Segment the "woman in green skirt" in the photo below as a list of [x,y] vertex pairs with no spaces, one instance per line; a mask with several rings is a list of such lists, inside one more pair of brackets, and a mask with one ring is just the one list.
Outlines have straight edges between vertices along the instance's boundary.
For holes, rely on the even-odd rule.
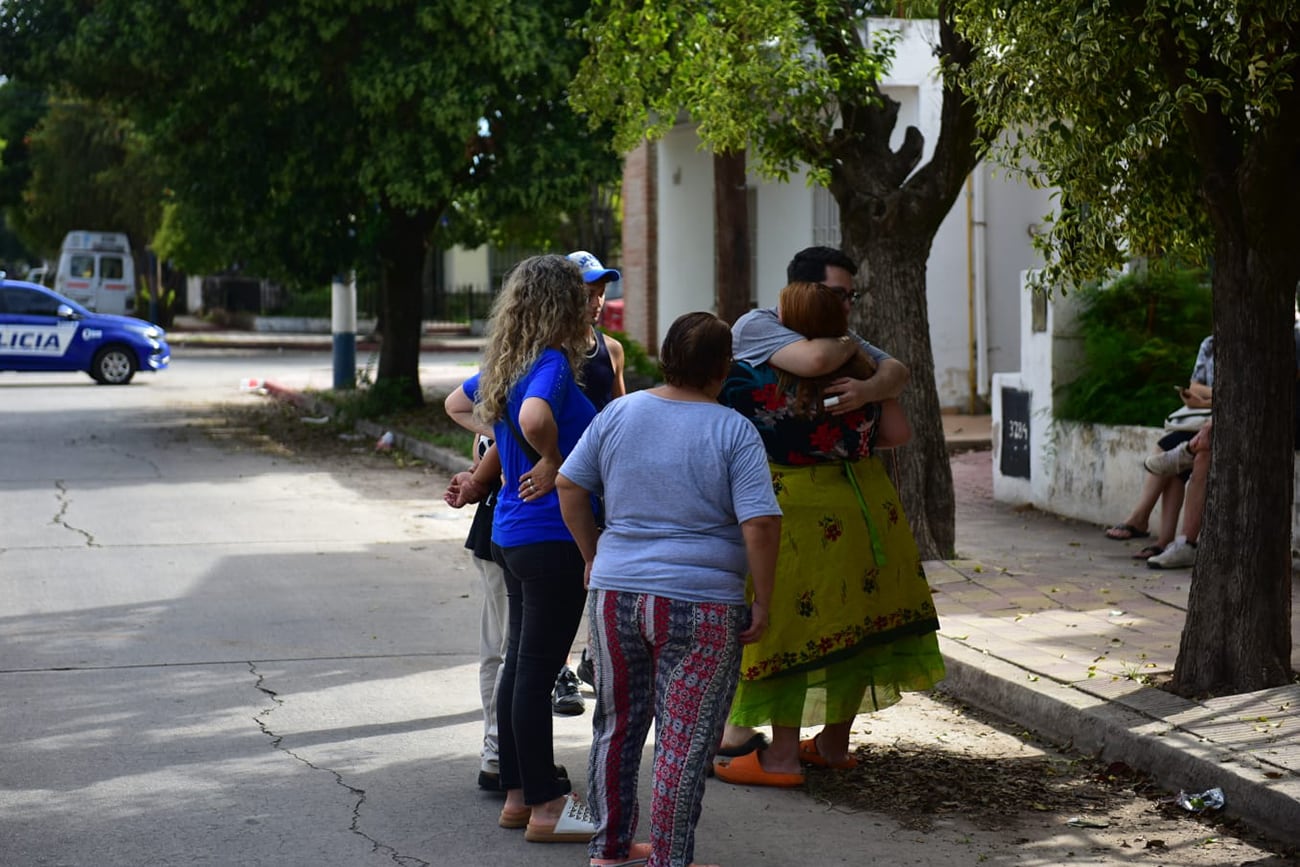
[[[931,594],[900,499],[875,451],[903,444],[911,433],[895,400],[871,405],[838,416],[827,413],[822,390],[835,378],[869,376],[871,360],[861,351],[842,368],[820,379],[799,379],[767,364],[736,363],[721,398],[756,425],[767,449],[774,488],[784,516],[769,628],[762,640],[744,648],[740,680],[729,722],[732,727],[772,726],[772,742],[766,749],[718,760],[715,770],[721,780],[752,785],[793,786],[803,783],[801,763],[845,769],[857,764],[848,751],[850,727],[857,714],[881,709],[898,702],[902,692],[928,690],[945,676],[936,636],[938,622]],[[781,323],[810,338],[847,334],[847,312],[838,292],[821,284],[796,282],[783,288],[779,302]],[[815,736],[800,741],[800,727],[823,726]]]

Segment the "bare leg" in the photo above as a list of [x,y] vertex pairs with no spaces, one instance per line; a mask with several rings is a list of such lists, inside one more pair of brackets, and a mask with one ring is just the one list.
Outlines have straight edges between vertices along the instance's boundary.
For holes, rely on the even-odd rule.
[[746,726],[738,726],[734,725],[728,721],[725,725],[724,731],[721,741],[721,746],[729,748],[739,747],[744,744],[757,733],[756,729]]
[[1183,536],[1191,543],[1195,544],[1198,538],[1202,520],[1211,455],[1212,421],[1202,428],[1188,445],[1195,458],[1191,475],[1187,484],[1183,514]]
[[1156,544],[1165,547],[1172,543],[1177,533],[1178,519],[1184,500],[1185,485],[1179,476],[1159,477],[1148,473],[1148,479],[1164,479],[1161,495],[1161,526]]
[[802,773],[798,753],[800,728],[773,725],[771,743],[768,748],[759,753],[759,760],[762,768],[771,773]]
[[[568,799],[566,795],[541,804],[532,805],[532,817],[540,824],[548,825],[553,824],[559,817]],[[520,802],[522,805],[522,790],[520,790]],[[507,793],[507,802],[511,793]]]
[[1147,531],[1151,513],[1163,493],[1165,478],[1148,473],[1144,479],[1139,499],[1130,513],[1125,519],[1123,523],[1142,531]]
[[840,723],[826,724],[816,738],[816,744],[821,756],[833,765],[842,764],[848,757],[849,738],[852,720]]
[[1183,534],[1188,541],[1193,544],[1197,542],[1202,521],[1210,459],[1210,451],[1206,449],[1195,453],[1195,460],[1190,478],[1187,484],[1183,513]]

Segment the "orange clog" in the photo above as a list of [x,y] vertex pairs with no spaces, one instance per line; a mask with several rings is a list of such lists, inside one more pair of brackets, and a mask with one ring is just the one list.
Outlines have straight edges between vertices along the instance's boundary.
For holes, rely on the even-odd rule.
[[761,765],[760,752],[756,751],[742,756],[731,758],[720,758],[715,761],[714,770],[718,779],[732,784],[787,788],[803,786],[805,779],[803,773],[775,773],[766,771]]
[[799,757],[801,762],[821,768],[825,768],[837,770],[847,770],[857,767],[859,760],[850,754],[844,761],[833,763],[822,756],[817,745],[817,735],[807,739],[801,740],[799,746]]

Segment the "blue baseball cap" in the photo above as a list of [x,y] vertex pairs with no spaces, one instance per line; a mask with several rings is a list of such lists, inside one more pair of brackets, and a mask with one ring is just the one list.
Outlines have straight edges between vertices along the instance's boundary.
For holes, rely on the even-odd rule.
[[577,264],[583,275],[584,283],[594,283],[604,281],[617,281],[622,279],[619,271],[614,269],[606,269],[600,261],[591,253],[584,251],[576,251],[568,254],[567,258]]

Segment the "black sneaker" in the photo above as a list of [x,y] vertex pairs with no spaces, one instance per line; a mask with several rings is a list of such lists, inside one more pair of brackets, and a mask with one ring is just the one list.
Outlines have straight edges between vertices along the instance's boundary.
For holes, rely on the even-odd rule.
[[580,683],[576,674],[566,665],[561,670],[556,680],[552,696],[552,706],[554,714],[565,715],[578,715],[583,713],[585,708],[585,702],[579,691]]
[[590,656],[586,647],[584,647],[581,654],[581,658],[580,662],[576,668],[576,673],[579,679],[595,689],[594,670],[594,663]]

